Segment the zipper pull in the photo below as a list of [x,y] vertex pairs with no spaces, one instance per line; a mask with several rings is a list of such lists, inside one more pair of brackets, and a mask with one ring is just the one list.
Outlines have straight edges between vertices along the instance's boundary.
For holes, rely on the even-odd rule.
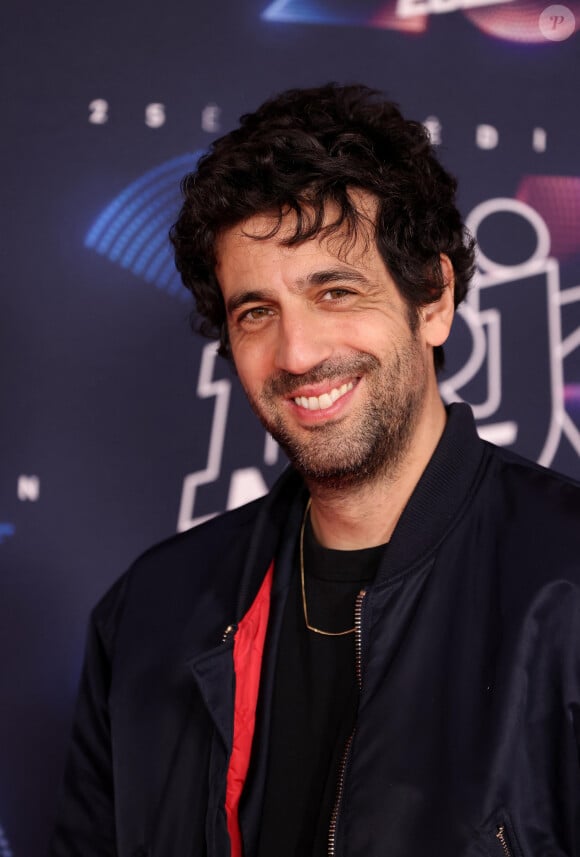
[[238,627],[237,624],[229,624],[226,628],[222,636],[222,644],[226,644],[227,640],[234,637]]

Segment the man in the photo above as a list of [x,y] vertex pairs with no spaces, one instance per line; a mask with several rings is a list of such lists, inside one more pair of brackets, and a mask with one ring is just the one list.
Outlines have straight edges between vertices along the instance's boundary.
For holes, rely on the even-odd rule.
[[455,183],[436,160],[424,130],[363,86],[330,86],[283,94],[242,119],[241,127],[217,141],[183,184],[184,204],[172,232],[178,268],[195,297],[205,332],[219,337],[260,420],[285,449],[293,466],[266,497],[166,542],[146,553],[103,599],[93,614],[63,801],[52,855],[262,857],[335,855],[389,857],[580,854],[580,658],[580,491],[573,483],[479,440],[467,406],[443,407],[435,381],[455,309],[466,293],[474,257],[454,203]]

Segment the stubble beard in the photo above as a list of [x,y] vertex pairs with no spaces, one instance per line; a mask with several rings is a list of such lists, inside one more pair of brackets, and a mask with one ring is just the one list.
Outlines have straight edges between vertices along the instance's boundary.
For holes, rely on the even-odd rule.
[[[252,408],[266,429],[285,451],[290,461],[307,483],[328,490],[355,488],[381,479],[394,479],[410,446],[425,395],[426,379],[417,341],[414,336],[405,346],[394,352],[387,365],[382,365],[376,357],[362,352],[336,361],[326,361],[307,373],[299,376],[283,373],[269,379],[259,397],[252,397],[246,390]],[[301,387],[326,381],[342,383],[344,377],[364,377],[368,398],[357,413],[349,413],[345,418],[309,427],[293,428],[284,420],[279,401]]]

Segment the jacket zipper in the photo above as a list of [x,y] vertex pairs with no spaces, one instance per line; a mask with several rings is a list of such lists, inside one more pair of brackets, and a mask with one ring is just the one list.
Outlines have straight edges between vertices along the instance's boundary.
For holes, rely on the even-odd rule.
[[509,846],[506,835],[506,829],[504,823],[498,826],[496,834],[495,834],[502,848],[505,857],[512,857],[512,852]]
[[[331,815],[328,842],[328,857],[335,857],[336,841],[336,832],[339,813],[342,801],[346,768],[351,747],[356,731],[356,725],[349,737],[345,747],[339,768],[339,772],[335,803]],[[362,605],[367,590],[360,590],[355,603],[355,672],[360,694],[362,688]]]

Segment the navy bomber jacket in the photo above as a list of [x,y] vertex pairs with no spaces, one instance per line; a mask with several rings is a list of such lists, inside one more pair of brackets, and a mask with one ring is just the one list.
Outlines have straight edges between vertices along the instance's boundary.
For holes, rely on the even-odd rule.
[[[440,443],[400,519],[377,577],[362,599],[358,639],[361,685],[357,723],[337,789],[336,822],[329,834],[329,854],[344,857],[580,857],[580,486],[478,439],[468,406],[454,405]],[[302,482],[289,470],[266,497],[158,545],[142,556],[94,609],[57,827],[50,847],[52,857],[251,857],[258,829],[265,768],[265,742],[253,742],[253,791],[237,806],[253,717],[239,720],[239,698],[251,710],[252,681],[241,680],[247,665],[258,678],[266,731],[280,621],[292,566],[292,555],[306,498]],[[235,645],[248,630],[260,637],[259,645]]]

